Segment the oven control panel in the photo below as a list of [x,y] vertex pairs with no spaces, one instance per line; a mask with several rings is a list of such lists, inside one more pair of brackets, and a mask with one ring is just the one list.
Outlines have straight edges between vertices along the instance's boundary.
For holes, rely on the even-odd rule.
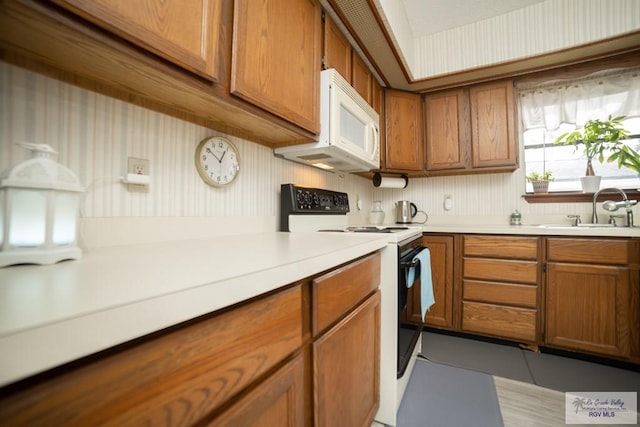
[[316,214],[345,214],[349,212],[349,203],[347,193],[333,191],[329,190],[296,186],[293,184],[281,184],[281,215],[313,213]]

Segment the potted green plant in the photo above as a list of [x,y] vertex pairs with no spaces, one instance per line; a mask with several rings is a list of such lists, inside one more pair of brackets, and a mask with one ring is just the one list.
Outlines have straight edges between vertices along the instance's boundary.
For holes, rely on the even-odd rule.
[[609,162],[616,162],[619,168],[625,167],[632,170],[640,176],[640,154],[632,148],[620,142],[618,142],[610,147],[611,154],[607,160]]
[[548,193],[548,188],[549,182],[554,180],[554,178],[551,171],[546,170],[541,174],[536,171],[531,172],[530,174],[525,177],[527,181],[532,183],[533,187],[534,193]]
[[[622,126],[622,121],[626,116],[620,116],[613,118],[610,114],[607,120],[592,119],[586,122],[582,129],[571,132],[564,133],[555,140],[554,144],[574,145],[576,151],[580,145],[584,145],[583,152],[587,158],[587,163],[585,175],[581,180],[584,192],[594,192],[598,191],[600,183],[600,177],[595,174],[593,167],[593,159],[597,159],[601,164],[604,160],[606,150],[619,146],[620,139],[624,139],[630,133]],[[619,155],[613,160],[624,158],[622,162],[626,162],[626,155]],[[619,152],[624,151],[620,148]]]

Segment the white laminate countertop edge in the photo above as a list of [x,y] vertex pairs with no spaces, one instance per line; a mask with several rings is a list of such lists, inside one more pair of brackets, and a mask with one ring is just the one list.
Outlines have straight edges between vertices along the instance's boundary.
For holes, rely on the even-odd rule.
[[473,224],[427,224],[422,227],[423,233],[458,233],[481,234],[502,234],[525,235],[553,236],[596,237],[640,237],[640,227],[589,227],[555,226],[525,225]]
[[274,232],[231,237],[103,248],[84,252],[82,259],[49,266],[17,266],[0,269],[0,386],[7,384],[56,366],[237,303],[323,271],[386,246],[387,240],[384,235],[365,234],[281,233]]

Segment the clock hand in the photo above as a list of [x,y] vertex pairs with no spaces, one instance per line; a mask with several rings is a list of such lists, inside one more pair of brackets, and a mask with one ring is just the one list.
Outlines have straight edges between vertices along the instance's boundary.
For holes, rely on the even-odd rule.
[[222,163],[222,161],[225,155],[228,150],[225,150],[222,155],[220,159],[219,160],[220,163]]
[[210,153],[210,154],[215,157],[217,161],[218,159],[218,162],[221,162],[221,158],[219,159],[210,148],[207,147],[206,151]]

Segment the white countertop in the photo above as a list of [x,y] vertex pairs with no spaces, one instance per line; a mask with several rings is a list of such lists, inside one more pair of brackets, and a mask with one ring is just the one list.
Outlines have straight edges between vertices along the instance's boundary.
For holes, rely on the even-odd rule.
[[640,237],[640,227],[592,227],[582,226],[576,227],[560,224],[551,224],[543,225],[533,224],[513,225],[491,224],[462,224],[458,223],[452,224],[427,224],[421,226],[424,233],[459,233],[482,234],[504,234],[527,235],[562,236],[573,236],[577,237],[581,236],[618,237]]
[[[82,259],[48,266],[17,266],[0,268],[0,386],[130,340],[242,301],[323,271],[383,247],[387,244],[388,236],[384,234],[356,233],[285,233],[267,232],[234,236],[88,249],[84,251]],[[554,228],[526,225],[437,223],[422,225],[422,232],[581,236],[640,237],[640,228],[615,227],[603,228],[569,227]]]
[[284,233],[270,232],[210,239],[190,240],[92,249],[84,251],[82,259],[46,266],[14,266],[0,269],[0,386],[73,360],[256,296],[328,269],[381,248],[388,244],[385,235],[362,233],[327,234],[321,233]]

